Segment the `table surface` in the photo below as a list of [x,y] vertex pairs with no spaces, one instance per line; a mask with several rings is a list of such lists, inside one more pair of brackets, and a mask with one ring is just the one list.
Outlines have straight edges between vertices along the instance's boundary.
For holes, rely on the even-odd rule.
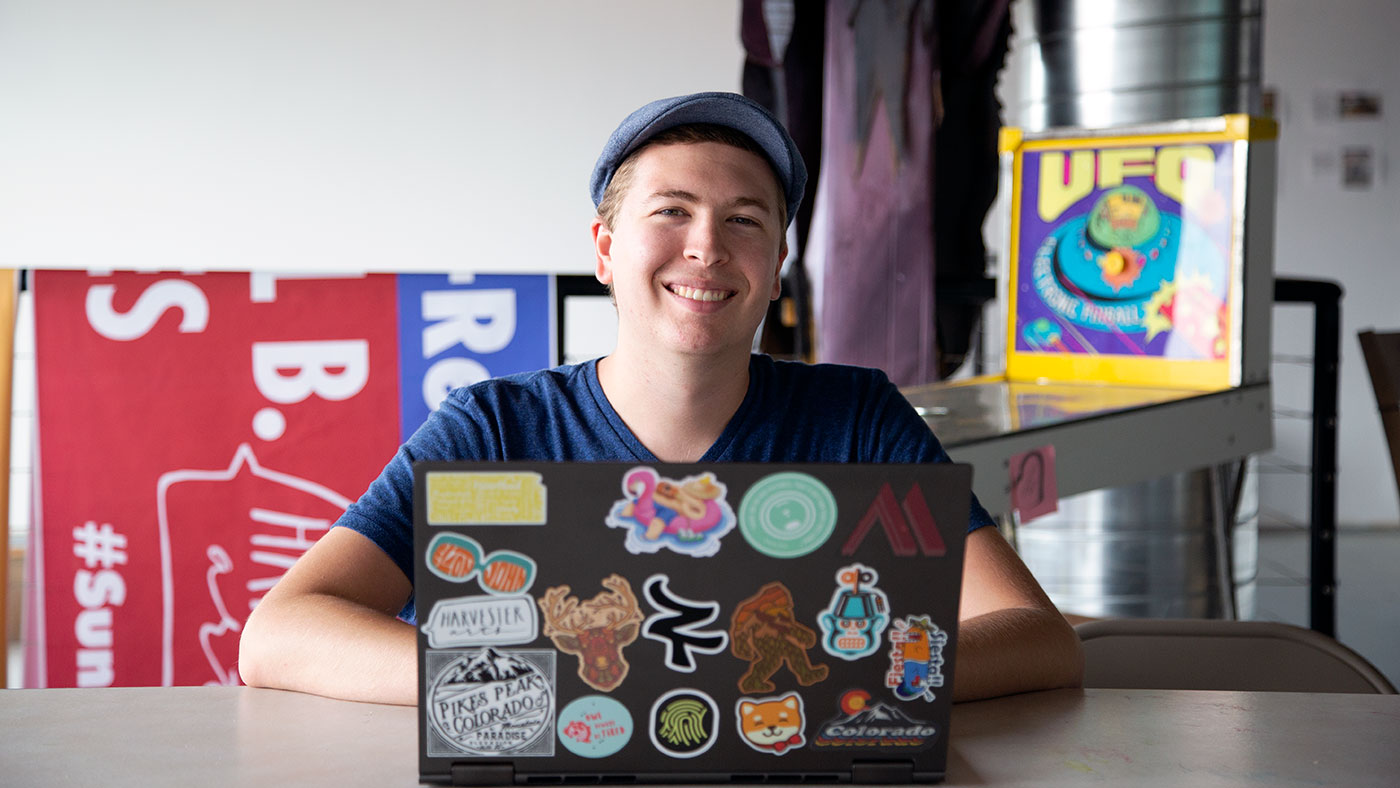
[[[1393,785],[1400,770],[1400,696],[1117,690],[1088,690],[1043,692],[956,706],[951,726],[947,785],[1267,785],[1274,786]],[[417,786],[415,709],[337,701],[301,694],[239,687],[0,691],[0,783],[6,786],[92,785],[104,788],[174,786]]]

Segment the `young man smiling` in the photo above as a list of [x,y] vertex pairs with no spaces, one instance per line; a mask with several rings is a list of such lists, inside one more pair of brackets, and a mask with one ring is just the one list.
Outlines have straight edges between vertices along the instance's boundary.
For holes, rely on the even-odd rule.
[[[400,450],[371,487],[261,601],[243,629],[240,669],[244,682],[351,699],[410,704],[417,701],[415,628],[411,577],[411,463],[423,459],[546,460],[657,462],[937,462],[949,460],[931,431],[881,372],[850,367],[783,363],[751,353],[753,338],[770,300],[777,298],[787,219],[794,215],[806,182],[806,170],[787,132],[760,106],[733,93],[704,93],[654,101],[631,114],[611,136],[592,174],[591,193],[599,214],[592,226],[597,278],[611,288],[619,315],[615,352],[595,362],[498,379],[456,390]],[[970,504],[954,697],[961,700],[1078,684],[1083,663],[1077,638],[974,499]]]

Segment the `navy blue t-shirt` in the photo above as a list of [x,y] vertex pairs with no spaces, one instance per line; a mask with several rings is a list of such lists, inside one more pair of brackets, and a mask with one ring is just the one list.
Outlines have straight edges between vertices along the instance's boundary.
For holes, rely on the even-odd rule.
[[[402,447],[360,499],[349,507],[336,524],[362,533],[383,548],[410,580],[412,576],[412,463],[421,460],[493,460],[659,462],[633,435],[603,394],[595,361],[498,378],[454,390]],[[882,371],[860,367],[776,361],[765,355],[752,355],[748,393],[728,425],[699,462],[822,462],[911,463],[951,461],[933,433]],[[974,495],[971,504],[968,531],[993,523]],[[411,619],[412,601],[404,614]]]

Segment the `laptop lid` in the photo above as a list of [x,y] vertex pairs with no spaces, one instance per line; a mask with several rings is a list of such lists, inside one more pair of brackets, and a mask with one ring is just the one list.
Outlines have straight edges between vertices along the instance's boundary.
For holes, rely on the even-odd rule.
[[964,465],[501,463],[429,462],[415,464],[415,588],[418,619],[420,776],[424,782],[451,784],[778,782],[936,782],[945,772],[963,548],[970,503],[971,467]]

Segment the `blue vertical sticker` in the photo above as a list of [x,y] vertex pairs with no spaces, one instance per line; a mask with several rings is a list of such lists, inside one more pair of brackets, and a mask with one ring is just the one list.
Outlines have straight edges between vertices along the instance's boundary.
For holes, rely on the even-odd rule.
[[397,276],[397,293],[400,361],[401,437],[406,440],[439,404],[449,390],[493,377],[545,368],[553,364],[552,346],[554,314],[551,292],[552,277],[545,275],[413,275]]

